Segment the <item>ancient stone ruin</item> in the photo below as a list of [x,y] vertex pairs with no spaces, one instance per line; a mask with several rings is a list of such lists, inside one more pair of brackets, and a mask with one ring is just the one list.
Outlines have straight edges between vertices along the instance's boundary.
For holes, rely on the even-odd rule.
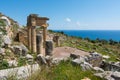
[[54,42],[57,47],[61,46],[60,45],[59,38],[59,36],[54,36],[53,39]]
[[[48,25],[47,20],[49,20],[49,18],[45,17],[40,17],[36,14],[31,14],[27,17],[27,21],[28,35],[28,44],[29,50],[30,50],[34,53],[36,53],[41,54],[44,46],[45,50],[46,55],[47,54],[49,54],[53,51],[50,51],[54,49],[50,47],[54,47],[51,45],[54,45],[50,42],[52,41],[46,41],[47,29]],[[42,28],[43,28],[43,33],[42,34],[44,35],[37,34],[36,30],[36,26],[37,28],[38,26]]]

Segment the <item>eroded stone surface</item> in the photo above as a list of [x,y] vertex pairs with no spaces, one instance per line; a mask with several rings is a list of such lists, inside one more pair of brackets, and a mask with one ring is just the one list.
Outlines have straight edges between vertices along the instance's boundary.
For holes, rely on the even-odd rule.
[[38,55],[37,56],[37,62],[41,65],[46,65],[47,63],[45,58],[44,55],[40,54]]
[[5,50],[4,48],[0,48],[0,54],[2,54],[6,51]]
[[47,55],[51,55],[52,57],[53,47],[53,42],[51,41],[46,41],[45,46],[45,54]]
[[10,60],[8,61],[9,67],[15,66],[13,67],[17,66],[18,62],[15,60]]
[[26,56],[28,52],[28,50],[26,46],[22,44],[18,45],[14,45],[10,48],[13,50],[14,54],[16,54],[22,56]]
[[98,73],[94,74],[94,75],[107,80],[120,80],[120,72],[115,72],[109,71],[105,71],[102,73]]
[[11,40],[9,36],[4,36],[4,43],[8,45],[10,45],[12,41]]
[[40,69],[39,65],[37,64],[32,64],[34,65],[29,65],[15,68],[8,69],[2,70],[0,70],[0,80],[4,79],[2,80],[9,80],[7,78],[11,76],[16,76],[17,79],[16,80],[22,79],[23,80],[24,80],[29,76],[36,71]]

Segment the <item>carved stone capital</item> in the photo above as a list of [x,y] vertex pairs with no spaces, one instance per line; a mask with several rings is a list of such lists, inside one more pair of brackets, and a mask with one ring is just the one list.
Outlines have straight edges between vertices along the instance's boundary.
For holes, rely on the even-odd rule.
[[47,23],[40,26],[44,27],[48,27],[50,25]]

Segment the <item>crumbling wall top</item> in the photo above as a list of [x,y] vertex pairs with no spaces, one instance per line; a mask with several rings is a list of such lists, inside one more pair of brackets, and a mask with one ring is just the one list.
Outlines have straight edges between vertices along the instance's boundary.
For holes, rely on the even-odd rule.
[[38,14],[30,14],[27,18],[27,26],[33,26],[34,23],[34,26],[41,26],[47,23],[45,22],[50,19],[46,17],[39,17]]

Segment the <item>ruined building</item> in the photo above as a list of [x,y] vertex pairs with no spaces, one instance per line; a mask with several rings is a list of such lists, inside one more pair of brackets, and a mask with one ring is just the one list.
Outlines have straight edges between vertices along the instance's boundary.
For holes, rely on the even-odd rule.
[[[45,51],[45,54],[51,54],[52,50],[53,50],[53,46],[52,41],[47,41],[47,27],[49,26],[47,22],[49,19],[50,18],[44,17],[40,17],[36,14],[30,14],[27,18],[27,27],[21,30],[19,30],[19,33],[17,35],[17,40],[23,43],[27,46],[28,46],[29,50],[33,52],[34,53],[41,54],[42,52],[42,55]],[[41,28],[40,32],[38,29],[38,32],[36,28]]]

